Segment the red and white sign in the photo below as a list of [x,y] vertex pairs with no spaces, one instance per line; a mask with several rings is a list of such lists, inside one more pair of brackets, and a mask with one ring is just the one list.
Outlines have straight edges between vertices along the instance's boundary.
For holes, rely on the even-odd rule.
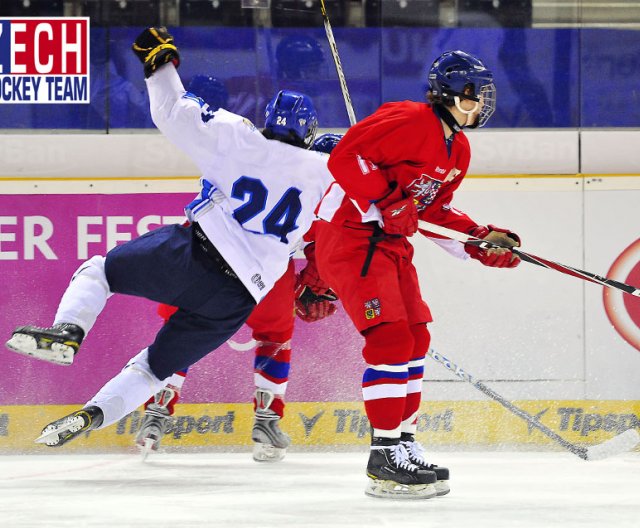
[[[640,298],[623,293],[609,288],[604,288],[604,304],[607,315],[616,330],[627,342],[640,351]],[[613,264],[607,276],[627,284],[640,285],[640,238],[623,251]]]
[[89,17],[37,18],[0,18],[0,104],[65,103],[89,103]]

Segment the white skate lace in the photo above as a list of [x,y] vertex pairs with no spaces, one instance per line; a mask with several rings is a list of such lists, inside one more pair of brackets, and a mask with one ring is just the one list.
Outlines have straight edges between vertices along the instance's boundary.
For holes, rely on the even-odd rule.
[[410,471],[416,471],[419,469],[418,466],[412,463],[409,458],[409,455],[404,445],[399,444],[390,447],[390,453],[393,461],[397,467]]
[[418,460],[419,463],[423,465],[428,465],[426,461],[425,455],[425,450],[421,443],[417,441],[407,442],[409,446],[409,450],[414,459]]

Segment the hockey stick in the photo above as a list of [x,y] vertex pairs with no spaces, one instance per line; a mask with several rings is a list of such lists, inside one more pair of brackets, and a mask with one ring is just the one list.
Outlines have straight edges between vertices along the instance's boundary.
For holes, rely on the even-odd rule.
[[[640,288],[635,287],[618,281],[569,266],[527,253],[516,248],[508,248],[522,260],[529,263],[558,271],[565,274],[587,281],[611,288],[619,290],[634,296],[640,297]],[[427,222],[423,220],[419,220],[419,225],[420,229],[434,233],[443,236],[448,239],[455,240],[485,249],[500,248],[501,246],[472,236],[464,233],[453,230]]]
[[325,31],[335,65],[341,88],[347,112],[349,119],[350,125],[354,125],[357,121],[348,89],[344,73],[338,52],[337,46],[326,10],[324,0],[320,0],[321,9]]
[[612,438],[594,446],[586,447],[576,445],[566,440],[542,423],[538,419],[512,403],[481,382],[475,379],[461,368],[434,350],[429,348],[428,355],[464,381],[468,382],[477,389],[538,430],[567,450],[584,460],[589,461],[599,460],[620,454],[634,448],[640,441],[640,434],[632,428]]
[[256,346],[258,342],[253,338],[248,341],[244,343],[235,341],[232,339],[228,339],[226,343],[234,350],[239,351],[247,351],[252,349]]
[[[250,340],[244,343],[238,342],[231,339],[227,340],[227,344],[234,350],[239,351],[247,351],[252,349],[258,346],[259,341],[252,338]],[[269,356],[263,357],[262,361],[255,367],[260,370],[265,368],[267,364],[275,358],[275,357],[290,341],[284,343],[280,343],[278,347],[271,352]]]

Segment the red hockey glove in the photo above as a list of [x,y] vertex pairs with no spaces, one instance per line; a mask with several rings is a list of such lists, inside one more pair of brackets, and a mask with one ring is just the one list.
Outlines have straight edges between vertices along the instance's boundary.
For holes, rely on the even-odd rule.
[[386,234],[393,235],[399,235],[409,237],[415,234],[418,228],[418,212],[412,197],[408,197],[390,204],[381,210],[383,222],[383,230]]
[[296,290],[295,311],[296,315],[302,320],[306,322],[315,322],[334,314],[337,310],[332,301],[337,299],[334,294],[331,301],[328,295],[319,296],[313,293],[308,287],[302,286],[302,291],[298,296],[298,290]]
[[[330,286],[321,278],[316,264],[315,255],[315,243],[313,242],[304,247],[304,252],[307,259],[307,263],[304,269],[302,270],[297,278],[296,290],[301,286],[309,288],[313,294],[321,296],[330,291],[333,298],[328,300],[336,300],[335,294],[330,290]],[[300,290],[299,294],[301,294],[303,290]]]
[[491,225],[486,226],[477,226],[468,233],[475,237],[503,247],[494,249],[483,249],[469,244],[465,244],[465,251],[474,259],[479,260],[484,266],[503,268],[513,268],[519,265],[521,261],[519,257],[510,251],[509,248],[520,246],[520,239],[518,235],[508,230]]
[[306,322],[315,322],[336,313],[336,308],[333,302],[337,300],[337,296],[319,276],[314,261],[309,261],[307,265],[297,277],[295,292],[295,312],[298,317]]

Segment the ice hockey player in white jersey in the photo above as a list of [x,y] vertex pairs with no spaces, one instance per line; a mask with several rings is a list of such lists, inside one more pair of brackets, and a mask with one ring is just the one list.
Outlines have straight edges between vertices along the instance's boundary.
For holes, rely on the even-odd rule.
[[171,374],[186,368],[220,346],[240,328],[253,309],[287,268],[289,259],[314,220],[314,210],[332,180],[323,154],[267,139],[248,120],[223,110],[212,112],[202,100],[186,92],[176,71],[181,56],[166,28],[146,28],[137,38],[132,49],[144,65],[153,120],[162,133],[189,155],[202,171],[201,192],[186,208],[190,226],[167,225],[112,249],[105,257],[95,255],[78,268],[60,302],[52,327],[23,326],[15,330],[7,345],[11,350],[61,364],[69,364],[112,293],[130,294],[179,307],[177,311],[159,331],[153,343],[140,352],[81,409],[46,426],[38,442],[57,447],[88,430],[106,427],[133,411],[165,386]]

